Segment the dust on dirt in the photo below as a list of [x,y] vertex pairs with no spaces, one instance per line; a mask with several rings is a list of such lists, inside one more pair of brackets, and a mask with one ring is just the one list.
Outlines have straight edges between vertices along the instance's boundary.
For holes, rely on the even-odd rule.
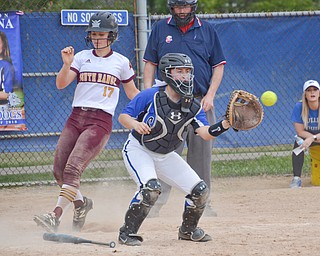
[[51,256],[112,255],[118,256],[169,255],[179,256],[196,255],[246,256],[251,255],[318,255],[320,251],[319,235],[320,225],[320,188],[311,186],[309,177],[303,177],[303,187],[299,189],[289,189],[291,177],[279,176],[262,176],[260,177],[228,178],[214,179],[211,200],[218,217],[202,217],[198,225],[214,238],[212,242],[203,243],[177,240],[177,232],[180,224],[183,207],[184,196],[179,190],[173,190],[167,203],[160,213],[160,217],[154,218],[147,218],[138,232],[145,238],[141,247],[133,247],[121,245],[117,243],[118,231],[122,225],[125,213],[135,189],[135,185],[129,181],[121,183],[117,181],[112,182],[83,184],[81,190],[83,194],[94,200],[94,209],[88,214],[86,223],[81,233],[73,233],[71,229],[73,209],[68,210],[64,215],[58,233],[70,234],[91,240],[103,242],[116,241],[116,248],[110,248],[106,246],[89,244],[72,244],[43,241],[42,236],[44,231],[33,222],[32,218],[34,214],[45,213],[54,209],[59,190],[57,186],[41,186],[0,189],[0,255],[12,256],[41,255]]

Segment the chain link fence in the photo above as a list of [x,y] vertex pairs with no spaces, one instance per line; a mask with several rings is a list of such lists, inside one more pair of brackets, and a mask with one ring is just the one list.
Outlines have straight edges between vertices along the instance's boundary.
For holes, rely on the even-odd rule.
[[2,0],[0,4],[1,11],[14,11],[18,10],[23,11],[26,13],[39,12],[59,12],[63,9],[75,9],[98,10],[127,10],[133,14],[136,4],[136,0],[94,0],[96,1],[88,0],[54,0],[56,1],[48,0],[25,0],[21,1],[13,0]]
[[[301,98],[303,85],[306,80],[313,79],[318,80],[318,71],[319,65],[317,60],[320,54],[316,41],[319,34],[319,12],[287,12],[285,13],[254,13],[211,15],[201,15],[202,19],[206,20],[214,24],[219,35],[224,49],[227,61],[223,80],[216,95],[215,104],[217,117],[223,116],[231,92],[235,89],[242,89],[251,92],[259,97],[267,90],[274,91],[278,97],[277,103],[271,107],[264,107],[264,119],[260,126],[254,130],[243,132],[235,132],[231,131],[217,138],[214,147],[213,174],[218,176],[225,175],[244,175],[285,174],[292,175],[291,151],[293,146],[295,131],[293,125],[290,120],[291,112],[294,106]],[[303,174],[310,174],[310,160],[307,151]],[[160,17],[155,16],[155,20]]]
[[[212,175],[217,176],[279,174],[291,174],[291,151],[295,132],[290,121],[290,115],[295,103],[301,98],[303,81],[310,79],[317,79],[319,53],[318,40],[320,31],[319,14],[315,12],[314,13],[265,13],[226,15],[201,15],[200,17],[215,24],[223,46],[227,60],[224,78],[215,100],[217,118],[223,115],[231,92],[235,89],[244,89],[259,96],[266,90],[276,91],[279,100],[274,107],[265,107],[265,119],[258,128],[247,132],[238,132],[230,131],[216,139],[213,154]],[[0,187],[39,184],[55,184],[52,174],[52,166],[55,147],[64,124],[71,111],[71,105],[75,83],[60,91],[55,88],[55,77],[62,64],[60,50],[67,45],[73,45],[76,52],[85,48],[85,26],[62,26],[60,20],[60,9],[88,9],[88,1],[73,1],[68,5],[63,2],[39,1],[29,1],[5,1],[0,3],[0,10],[24,10],[24,15],[20,18],[23,65],[23,85],[24,89],[27,131],[19,132],[0,132]],[[85,171],[82,181],[96,181],[129,179],[122,160],[121,149],[128,133],[117,121],[119,113],[128,101],[123,92],[114,118],[113,133],[107,146]],[[119,28],[119,39],[115,44],[113,49],[129,58],[137,73],[138,78],[142,76],[139,66],[140,60],[137,51],[138,28],[135,13],[136,1],[90,1],[90,9],[129,10],[129,24]],[[152,24],[165,16],[149,15],[148,29],[152,29]],[[305,170],[307,173],[311,165],[306,160]],[[136,84],[140,87],[141,80],[137,79]]]
[[[60,50],[66,46],[72,45],[77,52],[87,48],[85,42],[85,26],[61,26],[60,10],[65,9],[80,9],[82,6],[84,10],[129,10],[128,26],[119,26],[119,40],[113,45],[113,50],[123,54],[128,57],[134,67],[137,66],[135,31],[135,21],[133,16],[134,8],[134,0],[130,1],[95,1],[89,5],[88,1],[78,1],[79,5],[75,5],[76,1],[69,5],[63,1],[63,5],[50,6],[50,1],[7,1],[0,3],[0,8],[3,12],[11,10],[23,10],[24,14],[20,17],[20,21],[23,67],[23,85],[25,105],[27,131],[19,132],[0,131],[1,144],[0,165],[0,186],[16,186],[30,184],[55,184],[52,173],[52,166],[55,147],[64,125],[71,111],[71,105],[75,87],[75,83],[60,91],[55,87],[55,77],[62,65]],[[129,179],[122,160],[121,147],[127,137],[127,133],[117,121],[117,116],[127,102],[126,96],[123,91],[114,119],[113,133],[107,146],[95,160],[88,167],[83,177],[83,181],[91,181],[117,179]],[[81,6],[80,2],[88,2]],[[136,81],[137,86],[140,81]]]

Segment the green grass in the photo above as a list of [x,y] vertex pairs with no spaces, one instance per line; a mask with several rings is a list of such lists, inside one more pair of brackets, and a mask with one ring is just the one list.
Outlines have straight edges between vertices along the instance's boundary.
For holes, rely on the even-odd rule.
[[[214,161],[212,164],[212,175],[215,177],[223,177],[246,176],[271,175],[279,175],[292,174],[292,169],[291,156],[278,157],[270,156],[262,156],[255,159],[219,161]],[[305,162],[303,168],[303,174],[310,174],[310,158],[307,154],[305,157]]]
[[0,156],[0,168],[18,167],[35,166],[48,165],[52,164],[53,160],[53,152],[18,152],[14,153],[1,153]]
[[41,181],[54,180],[52,173],[36,173],[34,174],[28,174],[4,175],[0,176],[0,182],[3,183],[11,183],[26,182],[26,181],[30,182]]
[[[291,150],[292,145],[280,145],[276,147],[243,148],[231,149],[213,149],[213,153],[212,172],[213,177],[257,176],[258,175],[281,175],[292,174],[291,155],[281,156],[277,156],[277,152],[285,151],[287,152]],[[0,183],[38,182],[43,181],[55,181],[51,171],[43,173],[44,169],[41,166],[53,164],[54,152],[17,152],[15,153],[4,153],[0,154],[0,168],[10,168],[34,166],[34,168],[27,169],[29,173],[19,174],[14,174],[0,175]],[[97,162],[94,168],[86,170],[82,176],[82,179],[94,179],[118,177],[127,177],[128,174],[123,164],[121,150],[103,150],[95,160]],[[310,174],[310,157],[306,154],[303,170],[304,174]],[[261,153],[261,156],[254,159],[244,159],[254,153]],[[104,166],[106,162],[114,161],[111,167],[105,168],[99,165],[99,160]],[[240,156],[241,160],[233,160],[236,156]],[[269,156],[270,152],[275,152],[274,156]],[[187,154],[184,151],[183,155]],[[269,153],[264,154],[265,151]]]
[[[50,180],[54,181],[54,177],[52,172],[46,172],[44,173],[19,174],[1,175],[0,178],[0,183],[12,183],[28,181],[28,182],[32,182],[46,180],[44,181]],[[125,168],[115,167],[114,168],[110,168],[106,169],[99,168],[87,170],[83,173],[82,178],[85,179],[93,179],[102,178],[119,177],[128,176],[128,174]]]
[[[0,153],[0,168],[18,167],[37,166],[52,165],[54,157],[54,152],[17,152],[13,153]],[[121,150],[103,150],[93,161],[103,161],[122,160]]]
[[267,152],[277,152],[288,151],[292,150],[292,146],[291,144],[289,145],[277,145],[258,147],[252,147],[232,148],[213,148],[213,154],[226,154],[245,153],[253,153],[260,152],[258,153]]

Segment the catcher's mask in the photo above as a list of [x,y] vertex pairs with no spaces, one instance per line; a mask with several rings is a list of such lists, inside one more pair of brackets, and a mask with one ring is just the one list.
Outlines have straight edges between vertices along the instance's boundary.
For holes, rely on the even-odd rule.
[[[96,14],[92,15],[90,19],[88,28],[86,29],[87,35],[85,39],[87,46],[90,46],[95,49],[102,49],[107,47],[111,45],[117,39],[118,35],[118,25],[116,19],[112,13],[105,11],[101,12],[97,12]],[[99,43],[99,40],[107,40],[108,42],[107,46],[106,46],[99,48],[99,44],[95,47],[93,43],[92,44],[91,32],[109,32],[107,38],[99,39],[97,39]]]
[[[161,58],[159,63],[159,67],[162,78],[167,84],[173,88],[173,90],[181,96],[181,110],[184,112],[190,112],[189,108],[192,102],[193,96],[193,82],[194,74],[193,76],[194,68],[192,62],[189,56],[179,53],[168,53]],[[171,73],[171,69],[176,69],[179,68],[187,68],[191,71],[186,75],[182,75],[183,79],[175,80]]]
[[[168,0],[168,8],[170,12],[176,23],[179,27],[183,27],[189,24],[191,20],[195,17],[195,13],[198,5],[198,0]],[[190,5],[192,9],[190,13],[188,13],[186,17],[182,18],[174,12],[173,7],[178,6],[184,6],[186,5]]]

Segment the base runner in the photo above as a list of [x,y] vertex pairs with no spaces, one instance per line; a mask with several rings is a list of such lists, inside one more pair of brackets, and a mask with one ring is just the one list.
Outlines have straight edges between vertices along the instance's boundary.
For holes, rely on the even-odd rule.
[[87,31],[86,41],[92,45],[94,49],[81,51],[74,55],[74,47],[68,46],[61,51],[63,65],[56,78],[57,89],[63,89],[77,78],[77,84],[72,105],[73,110],[64,127],[57,145],[54,160],[54,177],[60,187],[60,191],[56,205],[53,211],[48,213],[34,216],[34,221],[49,232],[56,232],[60,223],[63,212],[72,202],[74,206],[73,227],[74,231],[80,231],[84,224],[87,214],[93,207],[93,201],[80,193],[80,178],[86,167],[100,152],[105,146],[108,141],[112,131],[112,118],[119,99],[121,82],[128,98],[133,98],[139,91],[135,86],[134,80],[135,75],[132,66],[127,58],[111,49],[111,45],[116,41],[118,34],[118,27],[115,17],[109,12],[102,11],[97,13],[91,17]]

